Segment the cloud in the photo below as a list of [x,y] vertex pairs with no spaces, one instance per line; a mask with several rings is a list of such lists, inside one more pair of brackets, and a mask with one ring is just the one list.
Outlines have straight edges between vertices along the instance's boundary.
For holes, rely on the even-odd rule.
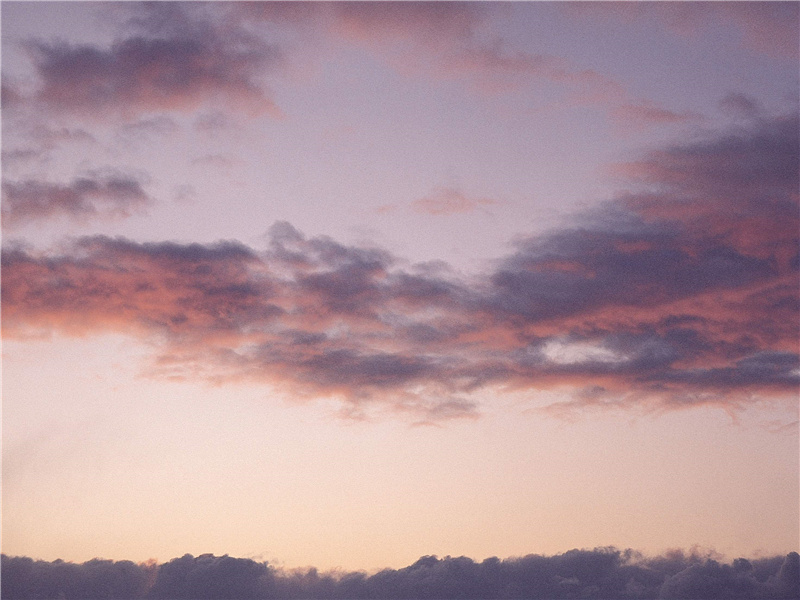
[[122,140],[128,143],[134,140],[147,139],[152,136],[167,136],[176,132],[179,128],[178,124],[172,119],[165,116],[161,115],[150,118],[144,118],[137,121],[124,124],[119,130],[119,134]]
[[370,43],[408,41],[428,47],[450,48],[455,41],[471,39],[486,22],[495,9],[490,10],[479,4],[427,2],[395,2],[367,3],[346,1],[333,3],[241,3],[232,7],[233,13],[239,18],[244,20],[279,23],[301,29],[313,29],[320,33],[325,30],[340,38]]
[[2,596],[11,600],[26,600],[42,597],[109,599],[162,598],[230,599],[315,598],[344,598],[386,600],[393,598],[461,600],[476,598],[503,600],[517,598],[546,599],[573,598],[734,598],[786,600],[798,598],[800,586],[800,558],[795,551],[785,556],[749,560],[739,557],[730,564],[721,563],[709,553],[674,551],[648,558],[635,551],[608,547],[591,550],[573,550],[552,556],[532,555],[502,559],[491,557],[478,563],[467,557],[424,556],[411,565],[398,569],[385,569],[371,575],[361,572],[320,573],[315,568],[287,571],[253,560],[206,554],[195,557],[189,554],[157,566],[152,562],[136,565],[128,561],[115,562],[96,559],[81,564],[38,561],[25,557],[2,556]]
[[45,253],[9,247],[2,256],[3,335],[22,337],[56,330],[77,335],[114,329],[147,339],[157,348],[147,374],[172,379],[202,379],[217,383],[246,380],[267,384],[295,398],[334,398],[348,415],[362,416],[380,408],[423,421],[476,415],[475,391],[517,389],[535,396],[540,389],[602,390],[592,394],[578,393],[554,410],[642,406],[676,408],[712,403],[732,410],[760,398],[793,396],[800,380],[797,338],[799,255],[797,118],[761,119],[710,138],[646,153],[641,160],[617,167],[629,177],[630,188],[606,206],[575,218],[573,225],[517,242],[515,251],[496,263],[491,272],[469,278],[422,265],[406,267],[386,250],[342,245],[329,237],[308,238],[285,221],[270,229],[268,247],[260,252],[233,241],[214,244],[143,243],[99,236],[82,238]]
[[618,170],[639,187],[623,202],[648,220],[660,219],[678,222],[695,237],[714,236],[736,251],[755,257],[771,257],[785,269],[795,258],[798,226],[798,165],[800,161],[797,132],[798,122],[797,115],[759,121],[713,140],[688,146],[677,146],[649,153],[641,160],[618,166]]
[[689,112],[682,112],[678,113],[656,105],[650,101],[640,103],[625,103],[611,109],[610,114],[611,122],[619,129],[625,131],[639,131],[652,126],[684,123],[700,119],[700,114]]
[[754,119],[762,115],[763,109],[760,104],[756,99],[744,94],[736,93],[729,93],[720,101],[719,105],[722,110],[736,117],[747,119]]
[[494,93],[520,89],[537,80],[545,80],[563,87],[569,100],[576,103],[605,102],[625,96],[624,88],[616,81],[590,69],[583,69],[562,57],[514,50],[496,34],[495,18],[509,14],[510,7],[499,4],[490,7],[481,3],[457,2],[391,2],[345,2],[309,4],[298,6],[264,3],[242,3],[233,9],[243,21],[265,21],[291,27],[307,35],[364,48],[402,74],[427,76],[435,79],[462,81],[480,91]]
[[153,587],[149,590],[148,597],[155,598],[237,599],[246,600],[264,597],[264,591],[270,588],[272,574],[265,563],[259,563],[249,559],[240,559],[227,556],[218,557],[208,554],[195,557],[188,555],[174,559],[160,566]]
[[228,171],[233,167],[242,165],[244,161],[233,156],[221,154],[207,154],[205,155],[194,158],[190,161],[193,166],[197,166],[203,168],[218,169]]
[[450,187],[440,188],[435,189],[431,194],[422,198],[416,200],[411,203],[411,208],[417,212],[433,215],[448,215],[462,213],[471,212],[483,206],[497,204],[497,201],[489,198],[473,198],[467,196],[457,188]]
[[[2,262],[10,269],[3,275],[4,291],[10,325],[14,321],[13,314],[20,316],[19,324],[77,332],[109,328],[141,333],[157,332],[167,337],[202,335],[207,337],[235,330],[237,317],[251,310],[258,312],[262,318],[270,314],[269,289],[246,276],[248,266],[256,260],[253,252],[236,243],[221,243],[213,245],[144,244],[100,236],[82,238],[72,245],[70,256],[52,257],[32,256],[20,250],[6,250]],[[34,302],[26,307],[21,304],[24,298]]]
[[706,34],[709,27],[724,23],[735,27],[739,32],[741,45],[751,50],[781,59],[797,60],[799,50],[797,40],[800,33],[800,9],[795,2],[749,2],[715,3],[711,2],[645,3],[610,2],[598,4],[587,3],[571,4],[564,7],[567,13],[593,19],[598,22],[608,18],[630,21],[636,19],[652,19],[670,31],[683,36],[700,36]]
[[9,599],[24,600],[41,597],[56,598],[61,597],[107,599],[117,598],[124,599],[145,597],[155,570],[155,565],[138,564],[128,561],[115,561],[96,559],[80,564],[71,563],[58,560],[52,562],[36,561],[26,557],[10,557],[2,554],[2,596]]
[[415,38],[424,41],[425,45],[447,44],[454,39],[464,39],[472,37],[477,29],[488,16],[488,12],[484,6],[461,3],[419,2],[412,3],[392,2],[369,4],[357,2],[343,2],[332,5],[333,10],[340,33],[363,39],[373,39],[381,36],[384,32],[397,39]]
[[[560,97],[552,106],[599,104],[613,107],[612,120],[637,127],[681,122],[695,116],[632,100],[624,86],[610,76],[575,64],[563,57],[514,49],[497,31],[498,19],[510,15],[511,6],[474,3],[409,2],[259,3],[206,4],[134,3],[104,8],[119,22],[119,37],[110,46],[76,45],[29,40],[27,45],[40,85],[27,97],[9,81],[3,84],[10,107],[24,104],[90,119],[122,118],[129,121],[152,113],[198,111],[202,109],[230,109],[249,115],[283,116],[265,82],[275,76],[290,76],[306,59],[314,63],[344,47],[359,46],[401,74],[428,77],[443,81],[458,81],[480,92],[499,93],[521,90],[542,82],[553,85]],[[269,40],[262,30],[268,22]]]
[[797,40],[800,33],[800,7],[795,2],[772,2],[768,3],[736,3],[719,7],[722,13],[727,15],[741,30],[744,44],[751,49],[776,57],[797,60],[800,49],[797,44]]
[[85,220],[98,217],[113,218],[126,217],[143,209],[152,201],[143,189],[140,181],[132,177],[116,173],[93,173],[83,177],[80,177],[65,185],[35,180],[27,180],[18,182],[4,181],[2,185],[3,196],[2,215],[4,228],[12,228],[21,224],[64,216],[77,220]]
[[223,30],[211,19],[205,18],[203,11],[172,4],[136,4],[128,9],[135,13],[126,24],[139,30],[130,30],[108,47],[31,40],[26,43],[40,84],[28,100],[52,112],[73,114],[92,119],[102,119],[118,115],[130,121],[143,114],[156,112],[191,111],[209,104],[219,104],[254,115],[267,114],[277,116],[280,112],[261,83],[262,76],[280,60],[278,49],[238,29]]
[[97,140],[93,135],[81,128],[59,127],[50,127],[40,123],[36,123],[31,126],[23,126],[17,129],[19,123],[14,122],[13,119],[3,120],[3,126],[15,132],[16,140],[24,140],[24,144],[15,147],[13,143],[4,142],[2,157],[4,167],[8,167],[13,163],[26,163],[32,161],[46,162],[49,158],[49,153],[56,148],[70,144],[83,145],[95,144]]
[[766,581],[761,581],[754,576],[754,565],[746,559],[738,559],[731,565],[722,564],[710,559],[702,563],[693,564],[668,578],[661,587],[659,598],[757,598],[772,595],[779,598],[800,598],[800,557],[794,551],[784,559],[777,573],[770,574]]

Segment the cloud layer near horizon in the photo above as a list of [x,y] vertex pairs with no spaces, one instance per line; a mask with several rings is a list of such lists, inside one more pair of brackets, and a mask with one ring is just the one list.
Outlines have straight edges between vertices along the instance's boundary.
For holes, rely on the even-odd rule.
[[[332,397],[343,401],[344,410],[356,417],[375,404],[430,420],[475,415],[474,391],[539,390],[565,386],[581,390],[569,404],[549,407],[560,412],[589,405],[684,406],[711,403],[732,409],[763,397],[794,394],[800,379],[797,339],[798,305],[798,119],[794,117],[757,118],[733,131],[656,151],[615,169],[628,180],[629,190],[602,208],[576,218],[573,225],[518,242],[515,251],[497,263],[493,271],[470,279],[434,265],[405,266],[383,249],[346,246],[326,237],[307,238],[286,222],[271,227],[269,248],[262,252],[233,241],[214,244],[143,243],[104,236],[83,237],[47,253],[7,247],[2,264],[3,333],[10,338],[59,332],[77,335],[120,330],[153,344],[154,358],[148,373],[158,377],[264,382],[295,397]],[[26,197],[33,184],[11,187],[20,205],[56,212],[55,203],[72,194],[61,210],[84,206],[74,184],[69,188],[49,188],[34,201]],[[113,202],[141,198],[143,191],[132,181],[121,191],[108,182],[92,186],[95,196]]]
[[319,573],[316,569],[285,571],[255,560],[207,554],[196,557],[189,554],[162,564],[94,559],[82,564],[36,561],[26,557],[2,556],[2,595],[9,600],[25,600],[42,597],[90,600],[147,598],[192,599],[334,599],[426,599],[591,598],[760,599],[785,600],[800,598],[800,558],[795,551],[787,555],[749,560],[740,557],[731,564],[722,563],[710,553],[672,551],[649,559],[634,551],[600,548],[592,550],[573,550],[553,556],[530,555],[502,560],[492,556],[478,563],[469,558],[425,556],[406,568],[382,570],[370,576],[362,572]]

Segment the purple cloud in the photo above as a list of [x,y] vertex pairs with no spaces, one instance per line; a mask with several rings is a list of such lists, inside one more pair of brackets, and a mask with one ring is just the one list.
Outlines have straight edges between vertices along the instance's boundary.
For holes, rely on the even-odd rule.
[[75,333],[115,330],[162,341],[148,371],[152,376],[205,378],[216,382],[246,380],[263,382],[297,397],[337,397],[348,412],[359,415],[373,405],[416,415],[424,421],[474,415],[477,408],[468,395],[480,390],[569,388],[595,391],[576,394],[569,407],[653,405],[670,408],[708,402],[731,408],[761,396],[793,395],[800,380],[796,325],[799,313],[798,130],[796,118],[775,118],[701,141],[653,152],[621,169],[631,174],[633,187],[612,203],[551,234],[525,239],[491,272],[469,281],[443,270],[405,267],[383,249],[346,246],[326,237],[307,238],[286,222],[273,225],[267,250],[259,252],[231,241],[214,245],[136,242],[102,237],[83,238],[55,253],[36,254],[16,248],[3,253],[2,290],[5,336],[21,336],[54,329]]
[[739,30],[742,45],[754,51],[774,57],[797,61],[799,51],[797,42],[800,23],[800,9],[795,2],[678,2],[644,3],[611,2],[603,3],[571,3],[564,6],[568,13],[598,20],[609,17],[629,21],[633,19],[651,19],[674,33],[684,36],[699,36],[704,34],[708,26],[726,22]]
[[92,174],[77,178],[69,184],[65,185],[35,180],[27,180],[19,182],[4,181],[2,185],[3,197],[2,211],[3,227],[10,228],[29,222],[64,216],[76,220],[85,220],[98,217],[107,218],[115,218],[126,217],[144,209],[151,201],[150,197],[145,193],[139,180],[128,176],[113,174]]
[[448,215],[475,211],[482,206],[495,205],[499,202],[490,198],[473,197],[466,195],[458,188],[448,187],[440,187],[433,190],[431,194],[411,202],[412,209],[418,212],[433,215]]
[[190,10],[178,4],[134,4],[130,8],[134,15],[127,22],[128,32],[108,47],[28,41],[28,47],[41,85],[28,101],[40,103],[51,111],[77,114],[90,118],[124,117],[131,120],[144,113],[194,110],[209,103],[218,103],[252,114],[281,114],[262,84],[262,77],[281,59],[278,49],[236,28],[223,33],[212,19],[205,19],[203,10]]

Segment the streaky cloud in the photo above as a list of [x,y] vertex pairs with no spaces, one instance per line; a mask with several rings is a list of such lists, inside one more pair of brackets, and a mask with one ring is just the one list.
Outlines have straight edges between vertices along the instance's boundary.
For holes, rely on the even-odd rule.
[[411,207],[414,211],[436,216],[442,216],[475,211],[484,206],[497,204],[499,201],[488,198],[468,196],[456,187],[437,187],[429,194],[412,202]]
[[489,9],[487,4],[468,2],[407,2],[390,1],[374,3],[354,2],[313,3],[284,6],[280,3],[234,3],[233,10],[243,20],[267,21],[292,26],[299,30],[333,38],[341,43],[358,45],[367,48],[400,73],[421,75],[438,79],[462,81],[482,92],[496,93],[519,89],[533,80],[545,80],[563,87],[571,103],[603,102],[625,98],[626,93],[621,83],[590,69],[583,69],[562,57],[545,54],[536,54],[512,50],[495,32],[493,20],[499,15],[508,14],[509,6],[498,3]]

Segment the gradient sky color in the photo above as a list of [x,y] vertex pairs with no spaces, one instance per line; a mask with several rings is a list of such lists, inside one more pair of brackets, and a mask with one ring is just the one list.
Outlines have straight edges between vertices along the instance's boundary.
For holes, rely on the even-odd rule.
[[798,551],[799,218],[798,207],[798,3],[694,3],[269,3],[2,2],[2,101],[3,553],[46,559],[159,559],[210,552],[297,566],[356,569],[403,566],[426,554],[506,557],[612,545],[651,553],[697,545],[733,556],[763,556]]

